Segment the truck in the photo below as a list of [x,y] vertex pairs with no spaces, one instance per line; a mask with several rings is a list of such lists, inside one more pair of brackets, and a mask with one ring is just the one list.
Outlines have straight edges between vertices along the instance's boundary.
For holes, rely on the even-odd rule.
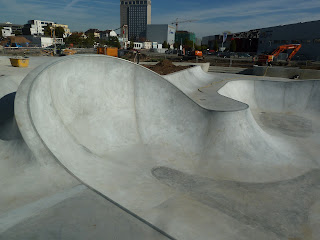
[[195,50],[197,51],[192,51],[188,52],[185,54],[184,54],[182,59],[185,60],[201,59],[203,59],[203,55],[202,51],[199,51]]

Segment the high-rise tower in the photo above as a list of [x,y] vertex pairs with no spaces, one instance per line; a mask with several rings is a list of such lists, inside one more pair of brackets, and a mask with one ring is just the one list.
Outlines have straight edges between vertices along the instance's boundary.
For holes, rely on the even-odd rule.
[[132,39],[137,40],[146,38],[146,34],[147,24],[151,24],[151,0],[141,1],[127,1],[121,0],[120,3],[120,26],[127,25],[128,27],[128,36],[129,40]]

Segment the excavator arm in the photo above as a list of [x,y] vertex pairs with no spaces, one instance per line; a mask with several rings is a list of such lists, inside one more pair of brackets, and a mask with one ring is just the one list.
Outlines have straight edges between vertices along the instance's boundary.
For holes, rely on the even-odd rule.
[[287,59],[287,61],[290,61],[296,53],[300,50],[301,46],[301,44],[297,44],[293,51],[292,52]]
[[301,44],[290,44],[288,45],[282,45],[277,48],[277,49],[273,51],[271,55],[260,55],[258,59],[258,62],[271,62],[276,58],[280,55],[279,54],[286,50],[293,49],[293,50],[287,59],[287,61],[290,61],[295,54],[300,50],[301,46]]

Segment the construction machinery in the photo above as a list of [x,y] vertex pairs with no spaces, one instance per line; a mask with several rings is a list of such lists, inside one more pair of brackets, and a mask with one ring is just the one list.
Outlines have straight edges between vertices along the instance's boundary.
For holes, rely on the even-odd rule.
[[281,45],[270,54],[263,54],[258,56],[258,63],[262,63],[261,64],[265,63],[269,65],[279,56],[279,54],[286,50],[293,50],[286,60],[287,60],[288,63],[296,53],[300,50],[301,46],[301,44],[291,44],[287,45]]
[[202,60],[204,59],[202,51],[184,51],[182,55],[182,60],[195,60],[193,59],[198,60]]
[[198,21],[196,19],[188,20],[179,20],[177,17],[176,20],[170,24],[175,24],[176,26],[176,31],[178,31],[178,24],[180,23],[191,22]]

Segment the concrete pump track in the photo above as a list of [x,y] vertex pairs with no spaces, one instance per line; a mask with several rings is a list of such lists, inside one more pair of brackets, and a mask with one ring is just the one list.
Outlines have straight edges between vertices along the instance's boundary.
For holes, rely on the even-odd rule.
[[40,66],[28,74],[19,86],[4,77],[0,78],[0,165],[0,239],[231,239],[320,239],[320,82],[316,80],[297,81],[228,74],[209,74],[196,67],[162,77],[143,67],[117,58],[95,55],[82,55],[62,58]]

